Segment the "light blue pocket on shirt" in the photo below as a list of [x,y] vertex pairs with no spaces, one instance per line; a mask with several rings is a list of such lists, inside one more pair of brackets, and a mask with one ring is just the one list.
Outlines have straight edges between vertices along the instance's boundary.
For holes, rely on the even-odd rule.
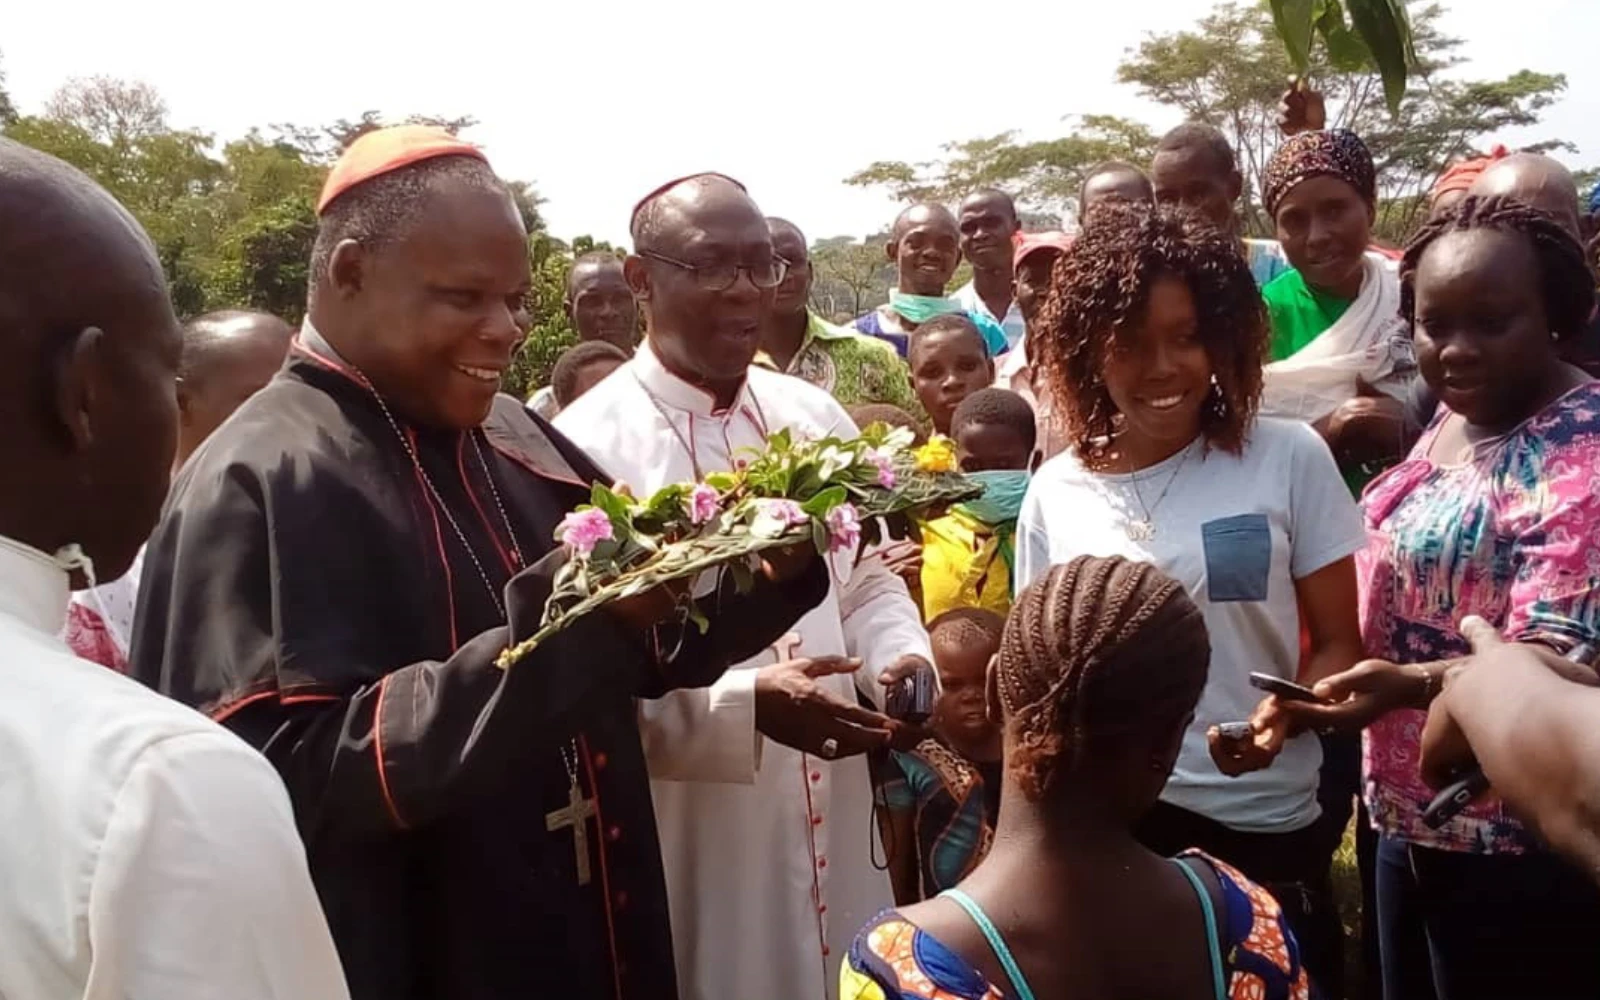
[[1259,601],[1267,599],[1272,543],[1269,521],[1264,513],[1237,515],[1210,521],[1201,525],[1209,599],[1215,602]]

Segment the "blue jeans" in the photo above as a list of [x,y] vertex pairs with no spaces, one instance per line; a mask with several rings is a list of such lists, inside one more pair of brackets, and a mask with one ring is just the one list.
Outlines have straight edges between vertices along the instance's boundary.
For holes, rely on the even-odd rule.
[[1521,855],[1481,855],[1435,850],[1383,835],[1378,845],[1376,897],[1384,996],[1398,1000],[1592,1000],[1600,995],[1600,891],[1587,876],[1551,853],[1537,852]]

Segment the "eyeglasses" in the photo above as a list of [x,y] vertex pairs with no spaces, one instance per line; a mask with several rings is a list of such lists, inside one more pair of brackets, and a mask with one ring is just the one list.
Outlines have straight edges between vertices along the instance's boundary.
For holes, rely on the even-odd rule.
[[754,287],[765,290],[773,288],[782,282],[789,269],[788,262],[776,256],[764,264],[745,265],[726,263],[703,265],[690,264],[653,251],[639,250],[638,256],[660,262],[690,272],[696,285],[703,290],[713,292],[725,291],[734,285],[740,273],[746,274]]

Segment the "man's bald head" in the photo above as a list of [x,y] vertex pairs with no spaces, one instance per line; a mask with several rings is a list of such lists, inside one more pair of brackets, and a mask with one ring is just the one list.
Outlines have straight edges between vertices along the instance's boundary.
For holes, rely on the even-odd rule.
[[708,390],[719,400],[732,399],[760,345],[760,324],[771,306],[778,269],[766,219],[740,183],[720,174],[701,174],[667,184],[644,199],[635,209],[631,229],[636,252],[624,263],[628,284],[645,310],[649,340],[664,365],[678,377]]
[[693,216],[732,207],[755,206],[743,184],[722,174],[707,171],[671,182],[649,195],[637,205],[630,224],[630,234],[635,250],[656,249],[656,244],[674,231],[693,224]]
[[8,430],[0,447],[0,461],[26,489],[0,491],[0,533],[48,552],[79,542],[104,580],[122,575],[153,526],[167,487],[175,437],[174,379],[179,347],[178,329],[154,247],[138,223],[99,186],[65,163],[0,137],[0,356],[0,418]]
[[1469,191],[1471,195],[1481,197],[1507,197],[1549,214],[1581,242],[1581,233],[1577,186],[1569,170],[1551,157],[1534,153],[1516,153],[1493,162],[1484,169]]
[[206,314],[185,324],[178,387],[180,431],[177,465],[181,465],[241,404],[264,387],[282,366],[294,335],[293,328],[276,316],[258,311],[230,310]]

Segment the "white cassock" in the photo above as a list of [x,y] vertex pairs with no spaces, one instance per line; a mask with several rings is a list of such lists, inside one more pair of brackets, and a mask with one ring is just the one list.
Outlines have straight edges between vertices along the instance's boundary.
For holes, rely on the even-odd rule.
[[[852,655],[864,660],[860,671],[819,681],[852,703],[858,687],[882,707],[878,674],[905,653],[931,657],[918,611],[901,580],[870,557],[855,565],[853,551],[832,558],[833,585],[824,601],[794,625],[789,648],[775,649],[731,669],[709,689],[680,691],[641,704],[640,714],[668,888],[678,976],[682,1000],[819,1000],[836,997],[839,963],[861,925],[893,902],[889,878],[873,864],[884,859],[872,813],[872,790],[864,756],[829,762],[764,739],[755,731],[753,694],[756,669],[795,656]],[[643,496],[662,486],[732,469],[739,449],[761,447],[768,433],[784,428],[814,436],[854,437],[858,429],[834,398],[802,380],[752,367],[733,407],[717,412],[709,395],[668,373],[648,347],[561,413],[555,424],[608,472]]]

